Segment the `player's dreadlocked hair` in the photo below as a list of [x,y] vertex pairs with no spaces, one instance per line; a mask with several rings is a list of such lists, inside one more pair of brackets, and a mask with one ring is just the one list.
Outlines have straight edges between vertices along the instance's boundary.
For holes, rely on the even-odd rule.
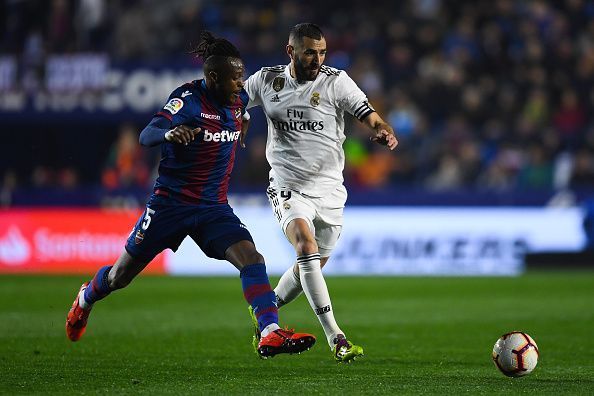
[[316,40],[321,40],[324,36],[322,31],[318,25],[311,23],[301,23],[294,26],[291,30],[289,34],[289,43],[294,42],[296,39],[300,44],[305,36]]
[[203,31],[200,36],[200,42],[197,47],[189,53],[195,54],[205,62],[210,56],[232,57],[239,58],[241,57],[240,53],[234,45],[226,39],[214,37],[210,31]]
[[214,37],[211,32],[205,31],[200,34],[201,41],[195,49],[189,52],[195,54],[204,61],[204,72],[205,76],[209,76],[211,71],[213,71],[220,75],[224,75],[227,73],[231,72],[230,58],[240,58],[240,53],[234,45],[226,39]]

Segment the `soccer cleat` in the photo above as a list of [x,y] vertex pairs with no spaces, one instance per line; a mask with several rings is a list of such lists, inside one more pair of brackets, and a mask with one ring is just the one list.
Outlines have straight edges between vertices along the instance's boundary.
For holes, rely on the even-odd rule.
[[84,293],[84,291],[89,284],[89,281],[82,284],[77,295],[67,316],[66,325],[66,331],[68,338],[72,341],[77,341],[81,338],[85,331],[88,319],[91,309],[85,310],[79,305],[79,297],[81,293]]
[[252,344],[255,352],[260,358],[264,358],[259,354],[258,347],[261,336],[261,333],[259,327],[258,322],[256,317],[252,306],[250,305],[248,308],[254,331],[254,334],[252,340]]
[[281,353],[287,353],[291,354],[298,353],[308,350],[315,344],[316,339],[313,335],[305,333],[296,333],[292,330],[286,329],[277,329],[260,339],[258,344],[257,351],[259,356],[264,359],[274,356]]
[[354,360],[358,357],[364,355],[362,346],[355,345],[350,342],[346,339],[344,335],[340,334],[334,340],[334,345],[333,352],[335,360],[339,363],[349,363]]

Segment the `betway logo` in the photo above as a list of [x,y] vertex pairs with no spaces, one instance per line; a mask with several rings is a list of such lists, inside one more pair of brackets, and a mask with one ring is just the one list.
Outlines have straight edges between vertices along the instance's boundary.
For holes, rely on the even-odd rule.
[[206,142],[214,141],[215,142],[229,142],[238,140],[240,136],[240,131],[234,131],[234,132],[226,130],[219,132],[212,133],[207,130],[204,131],[204,136],[203,140]]

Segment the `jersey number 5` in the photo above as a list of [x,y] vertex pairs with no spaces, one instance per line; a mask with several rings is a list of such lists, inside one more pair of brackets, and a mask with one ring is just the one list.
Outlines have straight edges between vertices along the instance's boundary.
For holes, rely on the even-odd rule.
[[152,216],[155,212],[155,211],[147,207],[147,209],[145,213],[144,220],[142,223],[142,228],[143,230],[147,230],[151,222],[151,214]]

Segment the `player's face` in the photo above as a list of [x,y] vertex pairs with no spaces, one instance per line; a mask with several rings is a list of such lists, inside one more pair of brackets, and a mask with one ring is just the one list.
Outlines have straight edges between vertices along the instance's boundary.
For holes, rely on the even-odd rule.
[[288,51],[293,63],[296,76],[295,77],[299,80],[305,80],[310,81],[315,80],[324,61],[327,52],[326,41],[323,37],[319,40],[307,37],[304,37],[302,43],[296,43],[295,46],[289,45]]
[[221,97],[226,104],[232,104],[236,102],[244,86],[244,66],[241,60],[237,58],[231,58],[229,62],[229,69],[222,75],[220,80],[217,85],[217,89],[220,99]]

